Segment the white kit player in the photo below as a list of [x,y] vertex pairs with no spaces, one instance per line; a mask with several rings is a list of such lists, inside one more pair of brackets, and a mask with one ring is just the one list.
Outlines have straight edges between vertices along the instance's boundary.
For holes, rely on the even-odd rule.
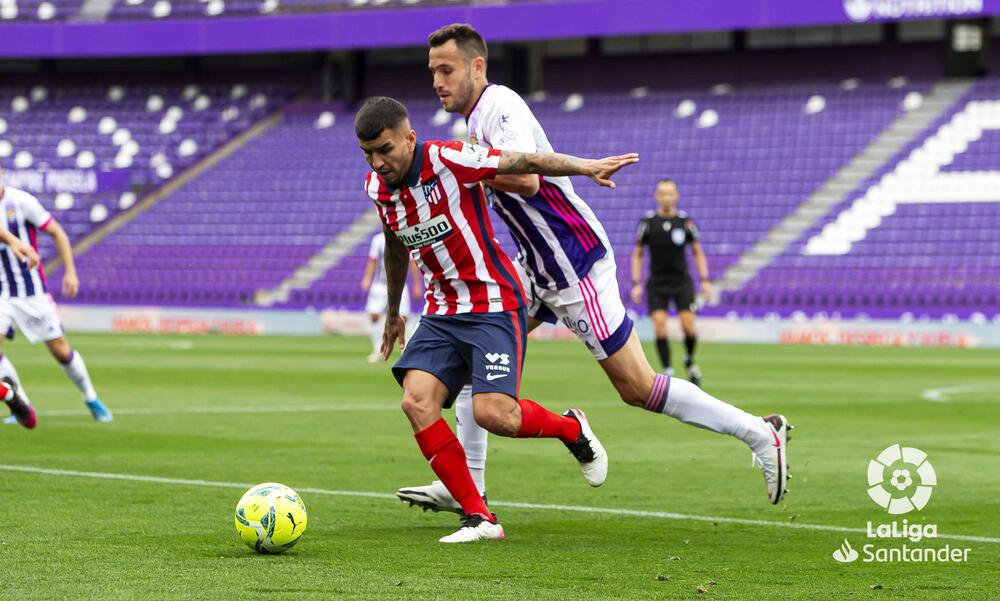
[[[528,280],[525,286],[532,294],[530,329],[544,322],[563,322],[588,347],[625,403],[671,416],[683,422],[736,437],[749,446],[764,475],[769,502],[777,504],[787,491],[787,432],[791,429],[783,415],[755,416],[715,398],[688,381],[657,373],[649,364],[620,297],[612,245],[591,208],[575,192],[569,178],[540,177],[532,175],[501,175],[486,184],[492,189],[491,204],[508,226],[519,251],[518,258]],[[472,143],[507,151],[553,152],[547,136],[523,99],[507,87],[488,83],[486,76],[487,46],[480,34],[469,25],[453,24],[442,28],[429,35],[429,65],[436,93],[445,110],[466,116]],[[480,492],[485,494],[486,433],[473,420],[468,388],[456,400],[457,431]],[[428,509],[456,511],[457,504],[437,481],[428,486],[409,487],[396,491],[402,501]]]
[[[361,284],[361,289],[367,291],[365,310],[371,320],[371,333],[372,351],[367,358],[369,364],[381,360],[380,349],[388,300],[386,277],[384,266],[385,240],[384,232],[381,230],[372,236],[369,246],[368,256]],[[411,313],[410,298],[410,288],[405,286],[400,305],[400,315],[406,320]],[[416,280],[416,269],[408,271],[414,275],[413,295],[420,295],[420,287]]]
[[[87,407],[98,422],[110,422],[113,414],[106,408],[97,395],[82,356],[70,346],[66,338],[51,295],[47,293],[44,273],[40,266],[32,267],[17,260],[17,256],[6,244],[0,247],[0,334],[13,339],[15,326],[30,343],[44,342],[53,356],[62,366],[67,376],[80,391]],[[0,215],[4,216],[2,227],[25,244],[29,245],[37,252],[37,232],[42,231],[51,236],[65,267],[62,290],[67,299],[75,297],[79,287],[71,246],[65,231],[33,195],[18,189],[6,186],[0,188]],[[23,397],[27,399],[15,368],[6,355],[0,355],[0,378],[9,378],[16,383]],[[4,173],[0,168],[0,183]]]

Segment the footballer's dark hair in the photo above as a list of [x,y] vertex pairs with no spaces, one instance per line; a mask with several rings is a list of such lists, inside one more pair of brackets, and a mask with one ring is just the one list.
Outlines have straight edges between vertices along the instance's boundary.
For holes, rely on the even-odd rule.
[[454,40],[458,48],[468,62],[477,57],[488,58],[488,48],[484,39],[475,28],[468,24],[456,23],[442,27],[428,35],[428,44],[431,49],[444,45],[449,41]]
[[403,125],[408,119],[408,112],[404,105],[393,98],[380,96],[367,99],[355,117],[355,129],[357,138],[364,142],[376,139],[387,129],[394,130]]

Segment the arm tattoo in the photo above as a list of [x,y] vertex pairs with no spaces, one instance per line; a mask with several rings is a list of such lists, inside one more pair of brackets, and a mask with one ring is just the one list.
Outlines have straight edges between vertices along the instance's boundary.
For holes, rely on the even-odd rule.
[[524,153],[504,151],[501,156],[497,172],[501,174],[536,174],[548,176],[555,176],[584,175],[584,161],[576,157],[555,153]]

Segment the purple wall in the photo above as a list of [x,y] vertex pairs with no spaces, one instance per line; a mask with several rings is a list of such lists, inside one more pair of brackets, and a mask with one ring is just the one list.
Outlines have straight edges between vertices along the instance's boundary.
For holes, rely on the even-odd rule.
[[6,23],[0,26],[0,58],[43,58],[175,55],[294,51],[424,45],[427,32],[450,22],[470,22],[494,42],[571,37],[610,36],[838,24],[875,21],[1000,14],[1000,0],[950,0],[946,3],[915,0],[567,0],[559,2],[539,2],[347,11],[260,17],[224,17],[204,19],[170,19],[112,23],[58,22]]

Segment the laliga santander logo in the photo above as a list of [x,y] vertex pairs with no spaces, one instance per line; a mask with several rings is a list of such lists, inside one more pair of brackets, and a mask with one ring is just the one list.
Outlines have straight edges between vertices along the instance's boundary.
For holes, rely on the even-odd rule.
[[[924,452],[918,449],[895,444],[883,450],[868,466],[868,495],[891,515],[898,515],[921,510],[926,506],[937,483],[935,471]],[[860,560],[864,563],[903,562],[967,562],[971,548],[955,548],[950,545],[934,546],[926,544],[917,547],[910,544],[938,538],[937,524],[917,522],[911,523],[905,519],[879,524],[868,521],[865,532],[868,542],[855,550],[847,540],[831,554],[836,561],[845,564]]]
[[859,556],[858,552],[854,549],[845,538],[844,542],[840,548],[834,551],[833,556],[836,561],[843,563],[848,563],[857,560]]
[[895,444],[883,450],[868,466],[868,493],[872,500],[893,515],[899,515],[922,509],[926,506],[937,483],[935,470],[927,458],[927,454],[920,450],[912,447],[905,447]]

